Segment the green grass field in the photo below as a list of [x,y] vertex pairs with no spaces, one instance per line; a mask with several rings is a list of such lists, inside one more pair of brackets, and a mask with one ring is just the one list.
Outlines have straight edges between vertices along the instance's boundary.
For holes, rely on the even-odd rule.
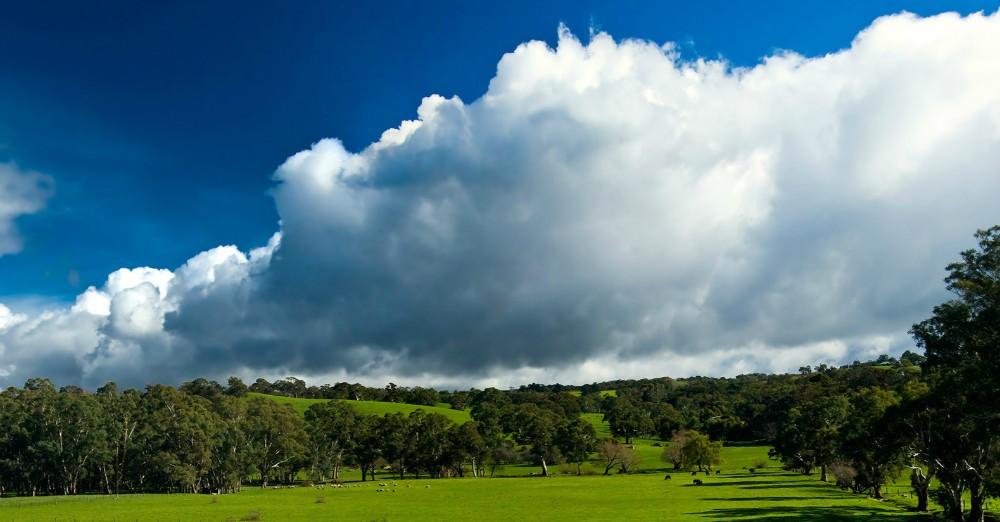
[[[342,402],[351,405],[359,414],[374,415],[380,415],[398,413],[408,414],[418,409],[423,410],[427,413],[438,413],[444,415],[454,422],[460,424],[472,419],[467,411],[450,409],[446,406],[429,406],[399,403],[372,401],[362,401],[346,400]],[[310,405],[329,401],[325,399],[315,399],[295,398],[250,392],[247,397],[261,397],[270,399],[280,403],[289,404],[298,412],[304,413]]]
[[[572,466],[552,466],[553,478],[528,477],[540,471],[536,466],[519,464],[497,469],[497,478],[397,480],[385,475],[374,482],[361,483],[357,470],[346,469],[341,477],[349,482],[345,488],[286,487],[271,489],[246,488],[242,493],[218,496],[181,494],[102,496],[15,498],[0,499],[0,521],[80,521],[257,520],[292,521],[323,520],[364,521],[515,520],[519,521],[598,520],[662,521],[707,520],[768,521],[806,520],[815,521],[916,521],[925,519],[904,509],[908,503],[901,489],[893,495],[893,502],[878,502],[861,495],[853,495],[810,477],[781,470],[773,463],[751,475],[747,469],[767,460],[767,446],[726,446],[720,475],[698,476],[706,484],[694,487],[690,473],[670,471],[661,459],[662,442],[641,438],[633,445],[642,458],[638,475],[571,475]],[[368,401],[346,401],[364,414],[407,413],[416,409],[439,412],[459,423],[469,419],[468,412],[432,407]],[[322,400],[263,396],[290,405],[300,412]],[[600,414],[583,414],[583,418],[595,426],[600,436],[611,435]],[[596,460],[583,466],[589,473],[600,473],[602,467]],[[383,488],[379,483],[397,484]],[[663,480],[667,472],[672,480]]]
[[[531,520],[608,520],[659,521],[712,520],[770,521],[793,520],[834,521],[864,520],[886,522],[923,520],[890,502],[879,502],[839,490],[812,478],[771,467],[753,475],[741,468],[766,455],[765,447],[726,447],[722,476],[699,476],[706,484],[694,487],[689,473],[672,473],[672,480],[664,480],[662,473],[608,476],[556,476],[548,478],[438,479],[396,481],[386,478],[364,484],[354,482],[343,488],[300,487],[262,490],[250,487],[241,493],[214,497],[207,495],[130,495],[117,498],[102,496],[16,498],[0,499],[0,521],[106,521],[229,520],[254,519],[279,521],[338,520],[350,521]],[[388,489],[377,485],[381,482],[389,483]]]

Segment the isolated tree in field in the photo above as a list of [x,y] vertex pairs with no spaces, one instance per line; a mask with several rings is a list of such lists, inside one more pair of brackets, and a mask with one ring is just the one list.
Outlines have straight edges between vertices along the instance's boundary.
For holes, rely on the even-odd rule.
[[[996,393],[1000,385],[1000,225],[976,233],[979,247],[962,252],[961,260],[947,267],[946,287],[957,297],[934,308],[932,317],[913,326],[911,333],[919,345],[924,348],[927,359],[922,367],[931,388],[925,408],[937,423],[928,436],[925,460],[935,468],[940,487],[937,496],[950,520],[979,522],[984,519],[986,498],[1000,489],[996,481],[1000,457],[1000,405]],[[968,515],[964,514],[963,495],[967,492],[971,501]]]
[[597,436],[594,427],[589,423],[578,417],[564,424],[557,435],[558,445],[563,457],[569,462],[576,464],[577,475],[581,475],[581,465],[594,450],[597,442]]
[[654,429],[653,422],[648,412],[639,407],[633,400],[625,397],[615,397],[609,402],[610,406],[604,416],[604,420],[608,422],[612,433],[616,436],[623,437],[626,444],[631,444],[633,438],[651,433]]
[[711,441],[708,436],[693,430],[680,430],[673,436],[669,445],[665,447],[661,459],[673,464],[675,470],[686,470],[696,466],[697,471],[712,470],[714,466],[722,463],[721,453],[722,445],[720,441]]
[[616,467],[622,472],[628,472],[638,465],[640,460],[638,455],[633,448],[618,442],[612,439],[601,439],[597,445],[597,453],[604,467],[603,475],[609,475],[611,470]]

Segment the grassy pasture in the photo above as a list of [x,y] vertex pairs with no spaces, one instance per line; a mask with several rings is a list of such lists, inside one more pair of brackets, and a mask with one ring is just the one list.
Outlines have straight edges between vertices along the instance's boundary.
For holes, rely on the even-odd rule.
[[[253,519],[256,512],[261,520],[428,521],[451,520],[606,520],[661,521],[709,520],[766,521],[797,520],[832,521],[865,520],[881,522],[923,520],[889,502],[877,502],[862,496],[845,493],[812,477],[786,472],[774,467],[752,474],[741,468],[766,455],[765,447],[726,447],[722,476],[698,476],[706,484],[694,487],[689,473],[672,473],[672,480],[664,480],[662,472],[633,475],[535,478],[404,480],[392,488],[393,479],[381,478],[374,483],[351,483],[348,488],[316,488],[246,489],[242,493],[215,497],[207,495],[152,495],[13,498],[0,500],[0,521],[103,521],[228,520]],[[381,482],[390,483],[388,489],[377,485]]]
[[[861,495],[846,493],[813,477],[784,471],[767,458],[767,446],[736,446],[724,448],[720,475],[692,477],[690,473],[670,471],[660,459],[664,443],[651,439],[637,439],[633,445],[642,458],[638,475],[576,476],[557,466],[552,468],[556,475],[549,478],[527,476],[539,472],[538,466],[520,464],[502,467],[494,479],[395,480],[386,474],[374,482],[360,483],[357,470],[343,470],[349,487],[301,487],[270,489],[246,488],[242,493],[220,496],[180,494],[137,495],[16,498],[0,499],[0,521],[51,521],[282,520],[406,521],[471,520],[617,520],[646,521],[725,520],[774,522],[788,520],[906,522],[926,519],[903,509],[902,487],[893,497],[894,502],[878,502]],[[420,410],[441,412],[458,423],[469,419],[468,412],[415,405],[366,401],[346,401],[363,414],[379,414]],[[322,400],[264,396],[291,405],[299,412]],[[600,414],[583,414],[602,437],[611,435]],[[584,465],[592,473],[603,470],[597,460]],[[746,469],[762,461],[769,466],[752,474]],[[691,484],[694,477],[706,482],[702,487]],[[398,484],[381,488],[378,483]],[[667,472],[672,480],[663,480]]]
[[[455,410],[445,407],[374,401],[363,401],[345,400],[344,402],[352,407],[360,414],[381,416],[385,414],[401,413],[408,414],[418,409],[423,410],[427,413],[440,413],[459,425],[471,419],[469,412],[460,410]],[[311,405],[328,401],[328,399],[295,398],[250,392],[247,397],[260,397],[270,399],[280,403],[291,405],[297,411],[303,414]]]
[[[617,390],[599,390],[599,397],[617,397]],[[583,394],[578,390],[571,390],[567,393],[578,397]]]

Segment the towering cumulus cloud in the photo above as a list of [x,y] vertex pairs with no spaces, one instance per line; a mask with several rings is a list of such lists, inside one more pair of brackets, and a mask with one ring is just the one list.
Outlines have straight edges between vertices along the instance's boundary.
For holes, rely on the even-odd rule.
[[63,309],[25,317],[0,308],[0,375],[11,383],[34,374],[93,384],[109,379],[131,382],[240,374],[451,384],[503,384],[534,380],[588,381],[615,377],[796,369],[800,364],[847,361],[910,347],[905,331],[942,299],[943,266],[971,241],[973,230],[1000,222],[1000,14],[922,18],[902,15],[879,19],[842,52],[810,58],[783,51],[749,69],[734,69],[719,61],[684,61],[668,46],[596,35],[587,45],[561,30],[556,50],[532,41],[503,57],[485,95],[472,103],[431,95],[419,107],[417,120],[404,122],[358,153],[331,138],[291,156],[276,170],[274,195],[282,227],[267,246],[249,253],[225,246],[197,255],[177,270],[122,269]]

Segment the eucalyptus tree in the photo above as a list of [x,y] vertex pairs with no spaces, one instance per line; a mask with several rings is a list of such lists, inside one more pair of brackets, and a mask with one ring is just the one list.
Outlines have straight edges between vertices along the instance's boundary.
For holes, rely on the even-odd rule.
[[[961,252],[961,260],[947,266],[946,288],[956,297],[935,307],[931,317],[913,326],[911,333],[928,358],[922,366],[932,390],[928,395],[927,409],[936,421],[934,430],[928,433],[927,461],[935,468],[939,483],[938,500],[944,505],[947,516],[953,520],[978,522],[984,519],[986,499],[998,490],[997,470],[1000,465],[1000,405],[996,398],[1000,388],[1000,225],[976,233],[977,247]],[[964,496],[967,492],[970,502],[969,514],[964,514]]]

